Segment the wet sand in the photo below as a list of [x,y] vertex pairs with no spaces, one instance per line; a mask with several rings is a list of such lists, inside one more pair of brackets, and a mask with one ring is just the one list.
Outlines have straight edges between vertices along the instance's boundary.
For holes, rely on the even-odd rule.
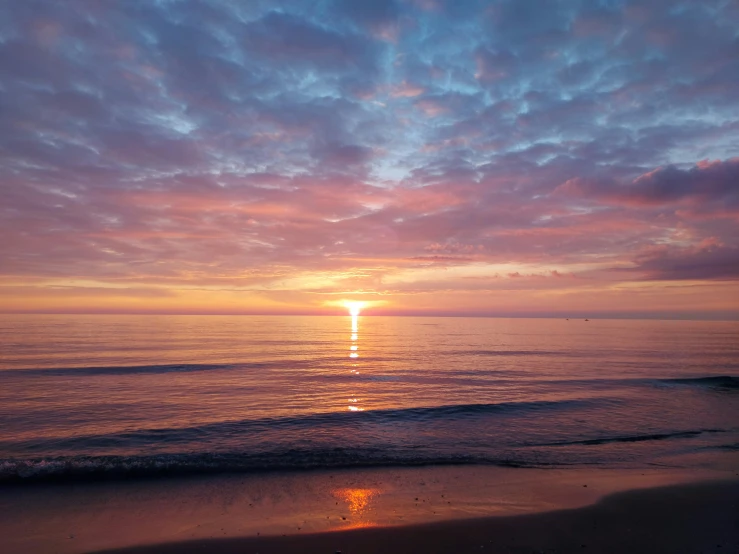
[[451,554],[468,552],[527,553],[674,553],[739,552],[739,481],[721,483],[685,485],[615,494],[590,507],[519,516],[497,517],[400,527],[374,528],[297,536],[233,539],[210,539],[109,551],[104,554],[190,554],[207,552],[276,554],[292,552],[310,554],[340,553],[344,554],[399,553]]
[[567,469],[550,470],[488,467],[442,467],[365,469],[89,483],[44,484],[0,487],[0,549],[4,554],[33,553],[127,552],[131,554],[162,552],[308,552],[348,553],[441,552],[728,552],[739,551],[739,479],[733,457],[720,469],[703,470],[655,469],[651,470]]

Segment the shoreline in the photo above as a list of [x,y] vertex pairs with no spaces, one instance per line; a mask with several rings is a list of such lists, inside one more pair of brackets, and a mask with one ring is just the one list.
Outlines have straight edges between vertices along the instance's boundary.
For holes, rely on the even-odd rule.
[[289,552],[312,554],[335,552],[350,554],[421,552],[428,554],[475,552],[521,553],[525,552],[658,553],[736,552],[739,548],[739,479],[729,481],[687,484],[611,494],[593,505],[578,508],[514,516],[502,516],[393,527],[379,527],[303,535],[207,539],[99,551],[95,554],[188,554],[202,552],[275,554]]
[[[0,509],[5,516],[0,522],[0,544],[4,553],[33,553],[128,552],[132,553],[220,551],[259,552],[374,552],[360,548],[364,541],[407,541],[415,533],[440,535],[418,551],[434,552],[434,541],[446,545],[444,536],[458,537],[462,532],[481,537],[490,530],[513,524],[525,538],[527,525],[539,525],[537,518],[565,518],[563,525],[572,525],[603,504],[610,505],[613,495],[651,494],[649,490],[664,491],[656,496],[688,488],[697,499],[712,495],[715,505],[727,505],[726,491],[733,491],[735,503],[739,496],[739,473],[735,455],[708,469],[608,469],[602,468],[536,469],[465,466],[331,470],[266,474],[239,474],[161,479],[0,487]],[[346,537],[347,546],[324,550],[335,537]],[[489,539],[502,546],[499,530]],[[691,512],[689,502],[675,514]],[[567,513],[583,513],[570,523]],[[546,526],[536,533],[552,535]],[[671,500],[666,509],[674,509]]]

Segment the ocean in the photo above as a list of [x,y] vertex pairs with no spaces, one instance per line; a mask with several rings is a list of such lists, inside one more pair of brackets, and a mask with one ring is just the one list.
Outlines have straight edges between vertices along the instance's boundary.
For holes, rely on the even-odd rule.
[[211,473],[379,466],[478,464],[517,467],[701,467],[711,463],[712,455],[739,450],[739,322],[385,317],[0,315],[0,482],[32,483],[44,480],[87,480]]

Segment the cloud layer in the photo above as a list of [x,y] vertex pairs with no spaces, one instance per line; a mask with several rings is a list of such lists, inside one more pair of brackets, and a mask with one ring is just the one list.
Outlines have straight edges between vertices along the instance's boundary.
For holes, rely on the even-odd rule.
[[0,5],[0,304],[11,310],[92,310],[317,312],[344,298],[361,296],[386,312],[515,313],[616,312],[623,310],[739,313],[739,7],[730,0],[570,1],[382,0],[229,2],[225,0],[112,2],[29,0]]

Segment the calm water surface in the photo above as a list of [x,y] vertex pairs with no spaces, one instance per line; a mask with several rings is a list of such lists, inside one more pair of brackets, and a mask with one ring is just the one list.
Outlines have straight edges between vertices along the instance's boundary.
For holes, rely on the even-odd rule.
[[175,316],[28,316],[0,316],[0,481],[96,477],[218,471],[441,463],[479,463],[522,466],[578,466],[638,467],[655,464],[701,464],[713,453],[739,450],[739,322],[717,322],[452,318]]

